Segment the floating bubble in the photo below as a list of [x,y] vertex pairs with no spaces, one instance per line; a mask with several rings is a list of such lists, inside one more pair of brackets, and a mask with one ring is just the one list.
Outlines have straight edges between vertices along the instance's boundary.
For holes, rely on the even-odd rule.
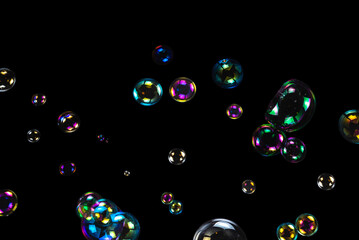
[[284,223],[278,226],[277,231],[277,236],[278,240],[296,240],[298,236],[297,231],[296,233],[295,226],[291,223],[287,223],[289,222],[285,223]]
[[72,133],[78,130],[80,125],[80,120],[79,116],[75,113],[71,111],[66,111],[59,115],[58,119],[57,124],[61,131],[65,132],[66,133]]
[[336,181],[333,175],[332,175],[328,173],[323,173],[319,175],[317,179],[317,184],[319,188],[326,191],[331,190],[335,187]]
[[311,119],[314,113],[316,105],[316,100],[314,95],[310,88],[303,82],[296,79],[291,79],[283,84],[282,86],[271,101],[266,111],[265,116],[266,121],[267,121],[275,127],[281,130],[288,132],[293,132],[299,130],[305,126]]
[[182,213],[183,209],[183,205],[182,202],[181,202],[177,200],[173,200],[171,204],[169,204],[169,209],[170,213],[174,215],[178,215],[178,214]]
[[339,127],[339,131],[344,139],[351,143],[358,144],[359,144],[359,111],[357,110],[349,110],[340,116],[338,125]]
[[32,129],[28,131],[27,134],[27,138],[28,142],[33,143],[35,143],[39,141],[40,139],[40,135],[41,137],[40,131],[36,129]]
[[117,212],[119,213],[112,214],[111,217],[112,223],[121,223],[123,227],[123,228],[120,235],[119,236],[118,240],[137,240],[139,236],[140,232],[140,225],[137,219],[131,214],[127,212]]
[[296,163],[300,162],[305,158],[306,154],[306,147],[304,143],[298,138],[294,137],[289,137],[291,138],[288,138],[285,144],[280,150],[281,154],[285,160],[292,163]]
[[231,59],[225,58],[218,61],[214,66],[212,70],[212,78],[215,83],[216,84],[221,87],[225,89],[229,89],[237,87],[242,81],[243,77],[243,73],[241,64],[237,61],[233,59]]
[[155,63],[161,65],[166,65],[170,63],[172,61],[173,57],[173,52],[171,48],[165,45],[158,45],[152,52],[152,58]]
[[5,92],[9,90],[15,85],[16,81],[15,74],[12,70],[5,68],[0,68],[0,92]]
[[97,140],[98,142],[102,142],[105,141],[105,136],[102,134],[98,134],[97,136]]
[[61,163],[59,167],[59,171],[61,175],[65,176],[69,176],[74,174],[76,171],[76,167],[75,163],[68,161]]
[[256,189],[256,185],[255,185],[254,181],[253,181],[249,179],[242,182],[242,191],[247,194],[252,194],[254,193]]
[[226,111],[227,115],[230,119],[238,119],[242,116],[243,112],[243,110],[241,106],[237,104],[231,104],[227,109]]
[[12,190],[6,189],[2,189],[4,190],[0,190],[0,217],[3,216],[8,216],[14,212],[17,208],[18,204],[18,199],[16,194]]
[[186,160],[186,154],[184,150],[179,148],[174,148],[169,152],[168,159],[171,164],[176,165],[182,165]]
[[196,92],[196,86],[194,82],[190,79],[185,77],[180,77],[178,78],[177,78],[170,84],[169,91],[170,96],[176,101],[179,102],[187,102],[189,101],[195,96]]
[[34,106],[42,106],[46,103],[47,99],[46,95],[39,93],[37,93],[33,95],[32,94],[31,101]]
[[83,218],[88,221],[93,220],[92,216],[91,207],[96,201],[102,198],[98,193],[94,192],[88,192],[83,195],[82,195],[78,201],[78,204],[76,208],[77,215],[81,218]]
[[174,199],[173,194],[170,192],[164,192],[161,196],[161,202],[166,205],[168,205],[172,203]]
[[86,219],[82,218],[81,225],[81,229],[84,236],[87,240],[118,240],[122,238],[119,238],[124,228],[124,226],[123,222],[112,222],[109,224],[105,226],[100,225],[96,224],[94,220],[87,221]]
[[247,240],[247,238],[244,232],[235,222],[225,219],[217,218],[219,219],[215,219],[208,221],[201,225],[195,233],[193,240]]
[[271,125],[269,124],[264,124],[260,126],[259,126],[254,132],[252,136],[252,144],[254,148],[257,152],[263,156],[271,156],[275,155],[279,153],[281,148],[283,147],[286,141],[286,136],[283,131],[278,130]]
[[162,87],[159,82],[154,79],[150,78],[143,78],[138,81],[135,85],[133,92],[134,99],[140,104],[146,106],[150,106],[155,104],[161,99],[163,92]]
[[128,177],[128,175],[129,177],[131,173],[129,172],[131,171],[126,170],[124,172],[124,176]]
[[95,224],[102,226],[107,226],[112,223],[111,222],[111,215],[120,211],[120,210],[116,205],[116,204],[111,201],[103,198],[98,200],[91,206],[91,209],[92,217],[95,222]]
[[311,214],[307,213],[304,213],[300,215],[296,220],[295,226],[298,233],[303,236],[311,236],[315,234],[318,230],[318,223],[316,218]]

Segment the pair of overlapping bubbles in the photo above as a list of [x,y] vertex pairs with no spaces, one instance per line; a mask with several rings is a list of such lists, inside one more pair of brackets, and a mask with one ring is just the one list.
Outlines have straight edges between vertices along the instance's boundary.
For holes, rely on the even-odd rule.
[[272,156],[277,154],[280,152],[285,159],[290,162],[295,163],[302,161],[306,155],[306,148],[304,143],[299,139],[295,137],[286,138],[286,133],[296,132],[306,126],[311,119],[315,111],[316,105],[316,100],[314,94],[307,84],[297,79],[291,79],[283,84],[269,104],[265,114],[265,120],[269,123],[259,126],[254,132],[252,138],[252,144],[257,152],[263,156]]
[[119,207],[113,202],[107,199],[101,197],[98,193],[92,192],[87,192],[78,200],[78,204],[76,210],[78,215],[81,219],[81,226],[83,234],[87,240],[137,240],[140,232],[140,225],[137,219],[130,213],[121,211]]

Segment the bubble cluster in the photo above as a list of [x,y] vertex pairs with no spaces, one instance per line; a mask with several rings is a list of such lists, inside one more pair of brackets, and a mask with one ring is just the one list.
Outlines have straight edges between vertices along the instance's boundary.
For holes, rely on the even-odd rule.
[[298,236],[298,235],[295,228],[294,224],[288,222],[286,223],[280,224],[277,229],[277,236],[278,240],[296,240]]
[[59,171],[61,175],[65,176],[69,176],[73,175],[76,171],[76,167],[75,163],[74,163],[70,161],[66,161],[66,162],[61,163],[59,167]]
[[152,52],[152,58],[155,63],[159,65],[166,65],[170,63],[172,61],[173,57],[173,53],[172,49],[168,46],[164,45],[158,45]]
[[186,77],[179,77],[174,80],[170,85],[169,89],[169,93],[172,98],[173,99],[178,102],[187,102],[189,101],[195,96],[196,92],[196,86],[194,82],[190,79]]
[[336,181],[333,175],[328,173],[323,173],[319,175],[317,179],[317,184],[319,188],[326,191],[331,190],[335,187]]
[[80,120],[79,116],[75,113],[71,111],[66,111],[59,115],[57,122],[57,124],[61,131],[62,131],[65,133],[72,133],[78,130],[80,126]]
[[226,112],[227,116],[231,119],[238,119],[242,116],[243,112],[243,110],[241,106],[237,104],[234,103],[227,107]]
[[40,131],[36,129],[32,129],[28,131],[27,134],[27,138],[28,142],[33,143],[35,143],[39,141],[40,139],[40,135],[41,137]]
[[186,157],[186,153],[183,149],[177,148],[171,149],[168,155],[168,159],[171,164],[176,165],[181,165],[186,161],[187,155]]
[[257,152],[263,156],[267,156],[265,157],[272,156],[278,154],[280,150],[284,145],[286,141],[286,135],[282,131],[275,128],[272,125],[268,124],[264,124],[260,126],[254,131],[254,132],[252,136],[252,144],[254,148]]
[[31,101],[34,106],[42,106],[46,103],[47,99],[46,95],[45,95],[41,93],[35,93],[37,94],[33,94],[31,98]]
[[12,190],[6,189],[2,189],[4,190],[0,190],[0,217],[3,216],[8,216],[14,212],[17,208],[18,204],[18,198],[16,194]]
[[241,64],[236,60],[227,58],[218,61],[214,66],[212,70],[212,78],[216,85],[225,89],[229,89],[237,87],[242,81],[243,77],[243,73]]
[[293,163],[297,163],[302,161],[305,158],[306,154],[306,147],[304,143],[298,138],[294,137],[290,137],[292,138],[288,138],[285,144],[280,150],[281,154],[284,158],[286,160],[289,162]]
[[16,79],[15,74],[12,70],[5,68],[0,68],[0,93],[3,92],[5,92],[9,90],[14,87],[15,83],[16,83]]
[[160,83],[154,79],[150,78],[143,78],[136,82],[134,89],[133,90],[133,96],[136,101],[140,104],[144,106],[151,106],[155,104],[160,101],[161,98],[163,93],[162,87]]
[[303,236],[311,236],[315,234],[318,230],[318,223],[316,218],[311,214],[307,213],[304,213],[299,216],[298,216],[296,220],[295,227],[298,233]]
[[348,110],[340,116],[338,125],[339,129],[339,131],[342,137],[349,142],[355,144],[359,144],[359,111],[357,110]]
[[249,179],[248,179],[242,182],[242,191],[247,194],[253,194],[255,192],[256,188],[255,182]]

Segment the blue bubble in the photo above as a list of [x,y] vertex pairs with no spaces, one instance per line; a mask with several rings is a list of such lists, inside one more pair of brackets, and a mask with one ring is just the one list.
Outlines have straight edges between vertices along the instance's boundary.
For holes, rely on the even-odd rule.
[[225,89],[229,89],[237,87],[242,81],[243,77],[243,73],[241,64],[237,61],[233,59],[231,59],[225,58],[218,61],[214,66],[212,70],[212,77],[215,84]]
[[138,81],[135,85],[133,92],[133,96],[136,101],[140,104],[146,106],[151,106],[157,103],[161,98],[163,94],[163,90],[162,87],[159,82],[154,79],[150,78],[143,78]]

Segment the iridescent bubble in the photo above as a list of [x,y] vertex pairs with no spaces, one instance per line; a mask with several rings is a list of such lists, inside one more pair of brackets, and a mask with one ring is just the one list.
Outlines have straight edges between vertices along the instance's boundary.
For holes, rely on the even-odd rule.
[[295,226],[291,223],[287,223],[289,222],[285,223],[284,223],[278,226],[277,231],[277,236],[278,240],[296,240],[298,236],[297,231],[296,233]]
[[96,224],[94,220],[87,221],[86,219],[82,218],[81,225],[81,229],[84,236],[87,240],[118,240],[123,238],[119,238],[121,237],[124,226],[123,222],[110,222],[109,224],[105,226]]
[[155,104],[161,99],[163,92],[162,87],[159,82],[154,79],[150,78],[143,78],[138,81],[135,85],[133,92],[133,96],[136,101],[140,104],[146,106],[151,106]]
[[232,104],[227,108],[226,112],[227,116],[231,119],[238,119],[242,116],[243,112],[243,110],[241,106],[237,104]]
[[193,240],[247,240],[247,238],[244,232],[235,222],[225,219],[217,218],[219,219],[215,219],[208,221],[201,225],[195,233]]
[[311,214],[307,213],[304,213],[297,217],[295,226],[298,233],[303,236],[311,236],[315,234],[318,230],[318,223],[316,218]]
[[0,190],[0,217],[3,216],[8,216],[14,212],[17,208],[18,204],[18,199],[16,194],[12,190],[6,189],[2,189],[4,190]]
[[111,215],[112,224],[113,223],[121,223],[123,227],[123,228],[119,237],[118,240],[137,240],[139,236],[140,232],[140,225],[137,219],[131,214],[127,212],[118,212],[116,213]]
[[358,144],[359,144],[359,111],[357,110],[349,110],[340,116],[339,121],[339,125],[338,123],[340,133],[344,139],[351,143]]
[[177,78],[170,84],[169,91],[170,96],[176,101],[179,102],[187,102],[189,101],[195,96],[196,92],[196,86],[194,82],[190,79],[186,77],[180,77],[178,78]]
[[331,190],[335,187],[336,181],[333,175],[332,175],[328,173],[323,173],[319,175],[317,179],[317,184],[319,188],[326,191]]
[[243,73],[241,64],[237,61],[233,59],[231,59],[225,58],[218,61],[214,66],[212,70],[212,78],[215,83],[216,84],[221,87],[227,89],[229,89],[237,87],[242,81],[243,77]]
[[124,176],[128,177],[128,175],[129,177],[131,173],[129,172],[131,171],[126,170],[124,172]]
[[283,131],[278,130],[271,125],[269,124],[264,124],[260,126],[259,126],[254,132],[252,136],[252,144],[254,148],[257,152],[263,156],[271,156],[275,155],[279,153],[281,148],[283,147],[286,141],[286,136]]
[[93,220],[92,216],[91,207],[96,201],[102,198],[98,193],[94,192],[88,192],[83,195],[82,195],[78,201],[78,203],[76,209],[77,215],[81,218],[83,218],[88,221]]
[[242,182],[242,191],[247,194],[252,194],[254,193],[256,189],[256,185],[255,185],[254,181],[253,181],[249,179],[248,179]]
[[61,163],[59,167],[59,171],[61,175],[65,176],[69,176],[74,174],[76,171],[76,167],[75,163],[68,161]]
[[16,81],[15,74],[12,70],[5,68],[0,68],[0,92],[5,92],[9,90],[15,85]]
[[41,93],[37,93],[33,95],[32,94],[31,101],[34,106],[42,106],[46,103],[47,99],[46,95],[45,95]]
[[155,63],[161,65],[166,65],[172,61],[173,57],[173,52],[171,48],[165,45],[158,45],[152,52],[152,58]]
[[33,143],[35,143],[39,141],[40,139],[40,135],[41,137],[40,131],[36,129],[32,129],[28,131],[27,134],[27,138],[28,142]]
[[178,215],[178,214],[182,213],[183,209],[183,205],[182,202],[181,202],[177,200],[173,200],[171,204],[169,204],[169,209],[170,213],[174,215]]
[[310,88],[303,82],[296,79],[291,79],[283,84],[272,100],[270,102],[265,114],[265,119],[271,124],[275,127],[281,130],[288,132],[293,132],[299,130],[305,126],[311,119],[315,111],[316,105],[316,100],[314,95]]
[[170,192],[164,192],[161,196],[161,202],[166,205],[168,205],[172,203],[174,199],[173,194]]
[[105,136],[102,134],[98,134],[97,137],[97,141],[100,142],[104,142],[105,140]]
[[306,154],[306,147],[304,143],[298,138],[294,137],[289,137],[291,138],[288,138],[285,144],[280,150],[281,154],[285,160],[292,163],[296,163],[300,162],[305,158]]
[[171,164],[176,165],[182,165],[186,160],[186,154],[184,150],[179,148],[174,148],[169,152],[168,159]]
[[59,115],[58,119],[57,124],[61,131],[65,132],[66,133],[72,133],[78,130],[80,125],[80,120],[79,116],[75,113],[71,111],[66,111]]
[[112,223],[111,222],[111,215],[120,211],[120,210],[116,205],[116,204],[109,200],[104,198],[96,201],[91,207],[91,209],[92,217],[95,222],[95,224],[102,226],[107,226]]

